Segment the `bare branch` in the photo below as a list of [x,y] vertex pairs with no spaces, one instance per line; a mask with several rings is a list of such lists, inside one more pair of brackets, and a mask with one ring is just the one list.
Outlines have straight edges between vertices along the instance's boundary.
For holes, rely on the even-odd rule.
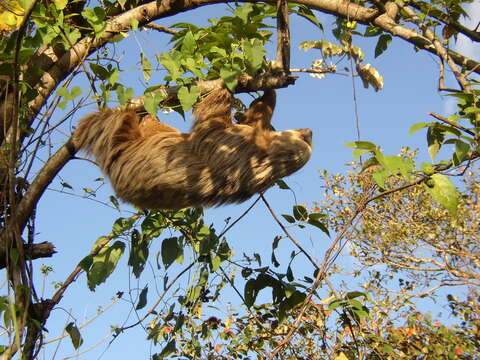
[[171,34],[176,34],[180,31],[172,29],[171,29],[167,27],[153,23],[149,23],[143,26],[145,27],[143,28],[147,28],[155,30],[161,32]]
[[476,136],[476,134],[472,131],[466,128],[447,119],[435,113],[431,112],[428,113],[428,114],[433,117],[440,121],[444,122],[457,129],[469,134],[473,136]]

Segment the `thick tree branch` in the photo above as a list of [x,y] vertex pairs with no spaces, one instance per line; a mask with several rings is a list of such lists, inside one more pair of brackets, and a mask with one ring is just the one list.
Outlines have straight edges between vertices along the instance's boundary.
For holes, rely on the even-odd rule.
[[[471,30],[459,23],[450,19],[448,15],[443,13],[440,15],[433,14],[427,10],[428,16],[440,21],[444,24],[463,34],[469,38],[473,41],[480,42],[480,32]],[[420,11],[426,10],[423,4],[419,3],[415,1],[409,1],[409,5]]]
[[[26,260],[35,260],[33,259],[52,257],[56,253],[55,248],[53,244],[48,242],[43,242],[36,244],[24,244],[25,256]],[[3,241],[0,245],[0,269],[6,268],[6,257],[8,252],[6,251]]]
[[290,36],[288,8],[288,4],[287,0],[277,0],[277,50],[276,57],[275,61],[273,65],[274,69],[283,71],[288,72],[290,71]]
[[[129,31],[131,27],[131,20],[134,19],[138,21],[139,26],[144,26],[152,21],[171,16],[203,6],[225,2],[217,0],[196,0],[185,2],[170,0],[159,3],[155,1],[150,2],[123,13],[109,20],[105,31],[99,39],[83,38],[71,49],[58,58],[54,58],[54,49],[43,49],[42,54],[47,57],[52,56],[53,66],[44,74],[35,87],[40,93],[29,105],[32,112],[31,119],[33,119],[57,85],[90,54],[103,46],[116,35],[120,32]],[[339,0],[300,0],[297,2],[319,11],[350,19],[365,24],[373,24],[379,27],[395,36],[399,37],[416,46],[438,55],[434,46],[429,39],[424,37],[414,30],[401,26],[388,13],[383,13],[379,10],[363,7],[350,2]],[[480,70],[479,63],[466,57],[449,50],[448,53],[455,63],[479,74]],[[269,3],[276,4],[277,0],[270,0]],[[254,0],[248,0],[247,2],[254,2]]]

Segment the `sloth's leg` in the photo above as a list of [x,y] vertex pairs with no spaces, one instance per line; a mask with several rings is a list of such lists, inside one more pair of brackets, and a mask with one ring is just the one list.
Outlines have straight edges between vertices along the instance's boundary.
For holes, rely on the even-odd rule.
[[159,133],[170,132],[180,132],[175,128],[173,127],[161,122],[154,116],[149,114],[144,117],[140,123],[140,128],[141,136],[145,138]]
[[274,89],[269,89],[264,92],[263,96],[257,99],[252,102],[249,108],[245,113],[243,117],[242,124],[249,125],[253,127],[259,127],[263,129],[268,131],[272,130],[271,124],[271,120],[275,106],[276,102],[276,94]]

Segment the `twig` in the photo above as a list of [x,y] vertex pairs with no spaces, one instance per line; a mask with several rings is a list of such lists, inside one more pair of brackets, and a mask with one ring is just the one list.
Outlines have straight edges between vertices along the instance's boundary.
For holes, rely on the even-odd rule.
[[300,72],[316,74],[320,74],[335,73],[341,75],[348,76],[350,75],[339,73],[337,72],[335,67],[334,66],[330,66],[322,70],[306,69],[302,68],[298,68],[290,69],[290,72]]
[[294,244],[307,258],[317,270],[319,269],[318,265],[316,263],[313,259],[303,248],[299,243],[288,231],[278,218],[273,210],[269,204],[266,200],[263,194],[259,197],[261,197],[267,208],[270,212],[272,216],[282,230],[287,236]]
[[164,26],[156,24],[152,22],[144,25],[145,28],[149,28],[155,30],[173,35],[178,33],[179,32],[178,30],[174,30]]
[[93,350],[94,349],[99,346],[107,340],[112,334],[112,332],[109,332],[109,333],[95,344],[88,348],[80,352],[78,352],[75,354],[63,358],[60,360],[66,360],[76,358],[78,358],[79,355],[82,355]]
[[466,128],[447,119],[437,114],[432,112],[428,112],[429,115],[437,119],[438,120],[448,124],[453,127],[457,129],[467,133],[475,137],[476,135],[474,132]]
[[[112,303],[109,304],[94,316],[79,326],[78,325],[78,329],[81,329],[85,327],[95,320],[100,316],[110,309],[120,298],[121,297],[117,296],[110,302]],[[46,345],[53,342],[58,341],[70,335],[66,334],[63,334],[59,336],[48,340],[42,343],[42,346]]]
[[257,203],[260,200],[261,196],[259,196],[241,215],[218,235],[219,239],[221,237],[228,231],[245,216]]
[[[130,325],[122,327],[117,330],[119,332],[123,332],[123,331],[134,327],[138,325],[143,322],[146,318],[152,314],[163,299],[169,290],[181,276],[193,267],[193,265],[198,261],[196,260],[195,260],[191,263],[174,278],[165,288],[163,293],[147,313],[141,318],[136,322]],[[116,337],[111,341],[113,342]]]

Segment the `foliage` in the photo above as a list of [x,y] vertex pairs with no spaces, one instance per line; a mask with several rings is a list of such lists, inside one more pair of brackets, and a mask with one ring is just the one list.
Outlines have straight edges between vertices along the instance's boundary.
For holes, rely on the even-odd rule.
[[[347,237],[352,245],[352,255],[365,266],[385,265],[395,272],[401,271],[412,277],[411,281],[417,287],[444,284],[477,285],[480,274],[477,260],[480,255],[478,246],[479,238],[478,230],[480,215],[479,200],[480,192],[478,170],[465,170],[465,176],[459,178],[464,190],[454,216],[431,196],[428,187],[421,184],[414,185],[403,191],[390,193],[371,202],[370,206],[365,210]],[[320,209],[325,212],[339,214],[338,218],[331,216],[329,226],[335,229],[341,228],[352,210],[350,204],[357,204],[367,195],[372,194],[376,186],[368,172],[360,173],[353,171],[346,175],[324,176],[327,191],[325,204]],[[408,184],[402,176],[391,176],[386,183],[387,188],[400,188]],[[401,156],[413,162],[414,153],[406,149]]]

